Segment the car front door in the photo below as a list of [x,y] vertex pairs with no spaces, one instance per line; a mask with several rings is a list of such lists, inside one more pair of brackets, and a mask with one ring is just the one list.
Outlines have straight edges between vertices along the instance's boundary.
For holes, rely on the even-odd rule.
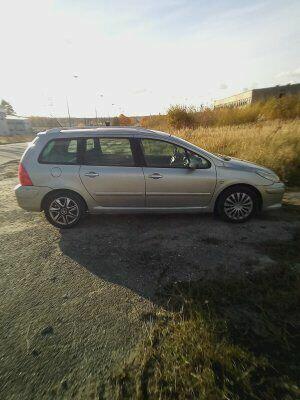
[[[172,143],[155,139],[141,139],[140,142],[145,164],[144,168],[144,173],[146,185],[146,206],[149,207],[167,208],[172,207],[177,208],[204,207],[208,206],[214,191],[216,183],[216,170],[214,165],[208,160],[200,156]],[[188,167],[192,161],[198,168],[192,169]]]
[[100,206],[107,207],[121,208],[128,207],[145,207],[145,182],[142,167],[137,165],[133,152],[133,143],[131,138],[94,137],[96,138],[88,138],[83,140],[83,158],[80,170],[80,177],[84,186],[90,194]]

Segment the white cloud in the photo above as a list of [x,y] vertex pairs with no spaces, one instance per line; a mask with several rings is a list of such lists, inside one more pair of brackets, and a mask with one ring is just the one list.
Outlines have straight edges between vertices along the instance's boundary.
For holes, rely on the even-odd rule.
[[289,80],[295,81],[300,80],[300,68],[295,68],[297,69],[282,72],[276,75],[276,78],[280,79]]

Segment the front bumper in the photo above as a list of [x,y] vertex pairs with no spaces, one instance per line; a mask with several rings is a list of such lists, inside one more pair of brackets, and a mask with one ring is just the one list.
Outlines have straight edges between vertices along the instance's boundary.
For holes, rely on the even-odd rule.
[[279,183],[274,183],[271,185],[266,186],[262,186],[260,187],[260,191],[262,195],[263,204],[262,205],[262,209],[264,210],[280,208],[282,204],[282,200],[284,193],[285,189],[285,185],[281,182],[277,182]]
[[19,184],[14,188],[15,195],[19,206],[24,209],[28,211],[41,211],[41,207],[42,201],[45,195],[53,189],[48,187],[30,186],[23,186]]

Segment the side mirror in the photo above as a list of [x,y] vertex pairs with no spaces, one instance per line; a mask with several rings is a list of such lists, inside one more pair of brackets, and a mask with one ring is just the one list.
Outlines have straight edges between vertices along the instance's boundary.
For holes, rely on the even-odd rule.
[[192,170],[193,170],[197,169],[198,165],[198,162],[192,159],[189,161],[188,168]]

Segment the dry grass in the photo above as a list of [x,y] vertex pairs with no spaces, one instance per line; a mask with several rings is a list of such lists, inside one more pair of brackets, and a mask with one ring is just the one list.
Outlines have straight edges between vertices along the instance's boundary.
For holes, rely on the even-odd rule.
[[33,140],[35,136],[36,135],[32,134],[30,135],[14,135],[4,136],[0,136],[0,145],[5,144],[15,143],[28,142]]
[[[169,108],[166,116],[164,116],[166,124],[175,129],[217,126],[238,125],[248,123],[258,122],[264,120],[282,119],[281,120],[300,118],[300,96],[294,95],[277,99],[272,98],[264,102],[255,103],[244,107],[232,108],[216,108],[214,109],[202,107],[197,109],[194,105],[189,107],[182,105],[174,105]],[[143,125],[147,126],[147,116],[142,121]],[[152,124],[157,116],[150,117]],[[163,116],[158,116],[162,120]]]
[[289,185],[300,185],[300,96],[294,96],[288,96],[278,99],[272,98],[263,103],[256,103],[250,106],[238,108],[220,108],[216,109],[188,107],[179,105],[171,106],[166,115],[153,116],[143,118],[141,122],[142,127],[170,132],[187,140],[209,151],[248,160],[263,165],[272,169]]
[[[175,130],[166,125],[166,122],[161,115],[159,118],[153,116],[149,127],[153,129],[164,130],[189,141],[200,147],[212,152],[231,156],[251,161],[265,166],[272,169],[289,185],[300,185],[300,119],[282,121],[282,120],[265,121],[248,124],[207,128],[201,127],[192,130],[188,129]],[[155,127],[154,121],[158,124]]]
[[142,118],[140,122],[140,125],[145,128],[150,129],[159,130],[168,132],[171,129],[167,119],[165,115],[155,115],[151,116],[147,116]]

